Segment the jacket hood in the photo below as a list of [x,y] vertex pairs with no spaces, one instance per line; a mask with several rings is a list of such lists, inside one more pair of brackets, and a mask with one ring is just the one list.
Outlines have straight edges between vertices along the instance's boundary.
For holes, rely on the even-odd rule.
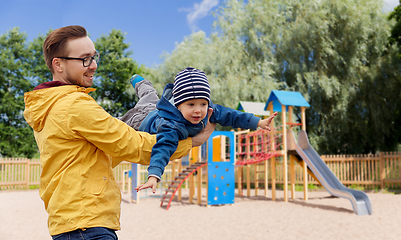
[[24,97],[25,105],[24,116],[27,122],[36,132],[40,132],[43,128],[47,118],[48,114],[51,110],[55,103],[60,99],[71,93],[76,92],[83,92],[88,93],[96,90],[93,88],[86,88],[75,85],[64,85],[60,86],[47,88],[36,90],[29,92],[25,92]]

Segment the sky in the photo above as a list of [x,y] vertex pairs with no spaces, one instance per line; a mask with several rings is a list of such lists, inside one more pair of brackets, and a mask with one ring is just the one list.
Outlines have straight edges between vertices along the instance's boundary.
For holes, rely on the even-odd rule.
[[125,42],[130,44],[130,49],[133,53],[132,58],[140,64],[150,67],[161,63],[160,55],[164,52],[172,53],[177,43],[183,42],[185,36],[189,36],[195,31],[202,30],[209,36],[212,31],[212,26],[214,19],[210,12],[217,10],[222,1],[216,0],[95,0],[91,1],[83,0],[0,0],[0,35],[5,34],[14,27],[19,27],[20,31],[27,33],[27,40],[31,41],[41,35],[45,36],[50,29],[55,29],[69,25],[80,25],[85,27],[93,41],[103,35],[107,35],[114,29],[121,30],[125,35]]
[[[203,30],[208,37],[214,30],[212,25],[215,19],[211,13],[221,7],[224,0],[95,0],[91,1],[85,0],[0,0],[0,35],[5,34],[15,27],[19,27],[20,31],[26,33],[28,42],[41,35],[45,36],[50,29],[55,29],[69,25],[80,25],[85,27],[93,41],[103,35],[107,35],[114,29],[121,30],[125,35],[125,43],[130,44],[129,50],[133,52],[132,58],[137,62],[148,67],[152,67],[162,63],[161,56],[163,52],[171,53],[175,48],[176,44],[182,42],[185,37],[196,31]],[[399,0],[385,0],[385,6],[384,11],[391,11],[399,4]]]

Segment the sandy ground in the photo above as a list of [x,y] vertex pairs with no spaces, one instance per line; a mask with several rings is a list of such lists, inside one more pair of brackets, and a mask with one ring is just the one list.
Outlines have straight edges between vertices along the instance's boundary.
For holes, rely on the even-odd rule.
[[[191,204],[184,198],[183,202],[174,202],[168,210],[160,207],[160,199],[154,198],[141,199],[139,204],[135,204],[128,201],[129,195],[123,195],[121,219],[122,230],[117,232],[119,239],[231,239],[356,239],[401,239],[401,196],[387,193],[368,193],[373,207],[373,215],[361,216],[354,214],[350,201],[346,199],[331,197],[326,191],[310,192],[308,201],[302,201],[303,194],[297,192],[297,198],[286,203],[282,201],[283,193],[279,191],[277,195],[278,199],[274,202],[268,197],[255,196],[251,197],[235,197],[235,204],[208,207]],[[47,215],[37,190],[28,190],[24,191],[0,191],[0,239],[25,240],[48,240],[52,238],[48,235],[47,223]]]

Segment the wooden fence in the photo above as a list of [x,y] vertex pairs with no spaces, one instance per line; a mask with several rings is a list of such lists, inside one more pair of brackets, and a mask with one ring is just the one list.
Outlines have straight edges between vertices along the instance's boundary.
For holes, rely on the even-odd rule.
[[[40,161],[39,159],[13,158],[0,158],[0,190],[13,189],[22,189],[37,188],[40,183],[40,176],[41,172]],[[113,169],[114,175],[118,185],[119,185],[122,190],[129,189],[130,183],[128,173],[131,169],[131,163],[127,162],[123,162]],[[169,164],[165,169],[164,173],[162,177],[162,183],[166,182],[171,180],[172,170],[172,164]],[[147,179],[147,166],[140,165],[139,171],[140,177],[140,182],[145,183]]]
[[[401,188],[401,152],[394,152],[392,153],[383,153],[371,155],[325,155],[321,157],[337,177],[344,185],[349,186],[353,185],[362,186],[367,189],[378,188]],[[7,189],[24,189],[38,186],[40,182],[40,174],[41,170],[39,160],[35,160],[15,158],[0,158],[0,190]],[[128,184],[128,177],[126,172],[131,169],[131,164],[127,162],[123,162],[114,169],[115,178],[118,184],[122,187],[123,179],[125,177],[125,183]],[[283,183],[283,166],[278,159],[276,166],[276,183]],[[296,184],[303,184],[303,179],[302,168],[297,164],[295,168],[296,174]],[[167,168],[163,177],[167,180],[171,170]],[[307,181],[312,184],[317,184],[317,182],[309,176]],[[146,166],[141,166],[141,172],[146,173]],[[254,164],[251,168],[257,168]],[[272,176],[269,172],[268,177]]]
[[[322,159],[328,166],[340,181],[346,186],[361,186],[366,189],[401,188],[401,152],[384,152],[384,153],[364,155],[325,155],[321,156]],[[280,161],[277,161],[276,166],[276,183],[284,183],[283,178],[283,166]],[[300,165],[296,164],[295,167],[296,184],[303,184],[303,170]],[[313,184],[317,184],[319,183],[308,174],[308,183]],[[271,176],[270,170],[268,176]]]
[[[24,189],[35,188],[39,186],[40,182],[40,176],[41,172],[40,161],[39,159],[13,158],[0,158],[0,190],[11,189]],[[124,176],[124,170],[131,170],[131,163],[125,162],[118,165],[113,171],[118,184],[122,187],[122,183]]]

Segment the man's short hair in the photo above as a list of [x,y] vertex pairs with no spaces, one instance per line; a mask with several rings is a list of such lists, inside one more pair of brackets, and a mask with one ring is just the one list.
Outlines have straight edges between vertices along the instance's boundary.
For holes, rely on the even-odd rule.
[[68,40],[87,36],[87,32],[85,28],[81,26],[75,25],[71,25],[73,26],[68,26],[56,29],[49,34],[45,40],[43,46],[43,52],[46,64],[52,73],[55,73],[53,68],[52,63],[53,58],[58,57],[65,57],[65,54],[67,54],[67,50],[66,47]]

